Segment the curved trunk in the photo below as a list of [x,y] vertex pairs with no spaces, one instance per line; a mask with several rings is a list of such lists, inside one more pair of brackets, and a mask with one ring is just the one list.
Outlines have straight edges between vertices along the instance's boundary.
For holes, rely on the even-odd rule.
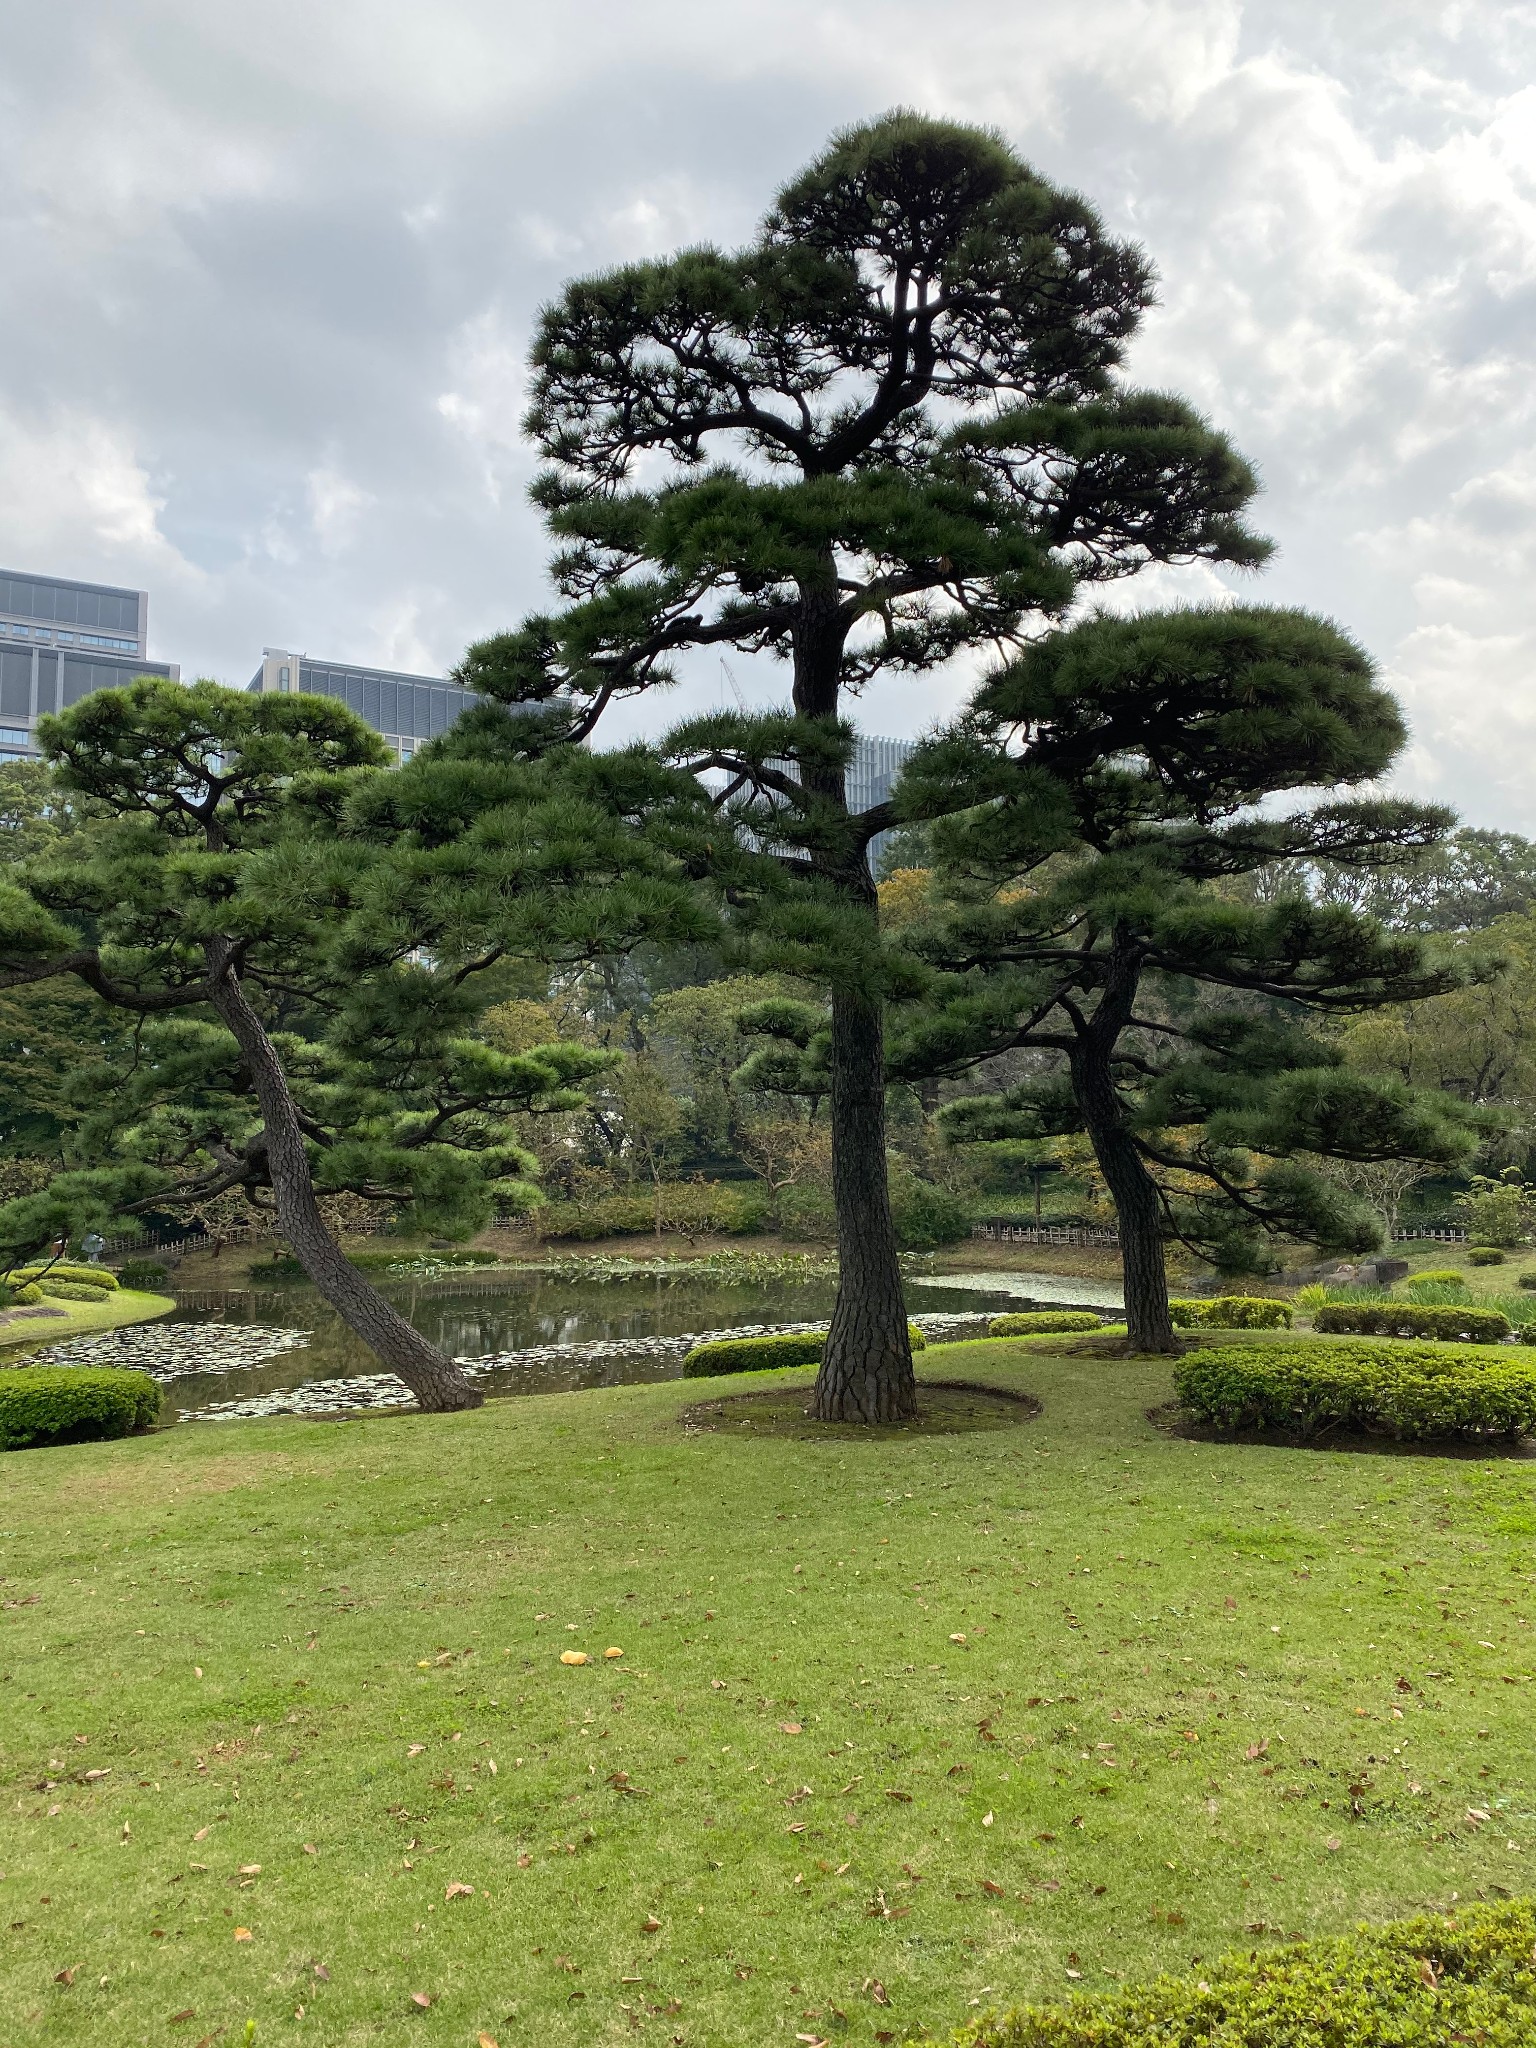
[[484,1397],[457,1365],[414,1329],[344,1256],[320,1214],[297,1112],[278,1054],[234,973],[216,954],[210,961],[210,1004],[237,1042],[248,1067],[264,1126],[269,1170],[278,1220],[291,1247],[324,1299],[385,1365],[405,1382],[424,1411],[439,1412],[479,1407]]
[[828,1338],[810,1412],[820,1421],[868,1424],[905,1422],[916,1413],[916,1394],[900,1269],[889,1198],[885,1141],[885,1073],[882,1006],[880,1000],[857,990],[835,990],[832,997],[829,1105],[839,1260],[839,1284]]
[[1169,1311],[1161,1209],[1157,1189],[1126,1126],[1107,1057],[1095,1041],[1081,1038],[1069,1057],[1075,1094],[1093,1150],[1116,1208],[1121,1242],[1124,1292],[1129,1339],[1135,1350],[1173,1353],[1178,1347]]

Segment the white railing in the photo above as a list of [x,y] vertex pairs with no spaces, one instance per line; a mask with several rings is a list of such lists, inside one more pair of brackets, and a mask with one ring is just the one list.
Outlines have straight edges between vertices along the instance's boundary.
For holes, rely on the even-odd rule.
[[973,1223],[971,1237],[991,1241],[1065,1246],[1072,1245],[1118,1248],[1120,1241],[1118,1232],[1110,1229],[1094,1229],[1081,1226],[1050,1226],[1018,1225],[1004,1219],[992,1219]]

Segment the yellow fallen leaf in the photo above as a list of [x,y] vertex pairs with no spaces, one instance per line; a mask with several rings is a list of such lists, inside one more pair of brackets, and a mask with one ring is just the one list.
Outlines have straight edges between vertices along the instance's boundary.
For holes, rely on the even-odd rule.
[[498,2044],[492,2036],[485,2032],[481,2032],[477,2038],[477,2048],[498,2048]]
[[233,1932],[233,1937],[236,1942],[249,1942],[255,1939],[250,1929],[237,1926]]
[[239,1876],[255,1876],[261,1874],[262,1865],[251,1864],[239,1867]]
[[949,1641],[954,1644],[963,1645],[967,1643],[967,1635],[963,1632],[952,1633],[949,1637]]
[[194,1666],[195,1676],[200,1679],[204,1676],[203,1667]]
[[991,1827],[994,1823],[994,1816],[993,1812],[989,1811],[983,1817],[981,1823],[983,1827]]
[[588,1663],[588,1655],[582,1651],[567,1650],[561,1653],[560,1661],[566,1666],[582,1666]]
[[424,1752],[426,1745],[419,1743],[413,1743],[408,1746],[407,1753],[408,1757],[413,1757]]
[[606,1659],[613,1659],[621,1657],[624,1653],[622,1649],[617,1647],[610,1647],[605,1650],[604,1655]]

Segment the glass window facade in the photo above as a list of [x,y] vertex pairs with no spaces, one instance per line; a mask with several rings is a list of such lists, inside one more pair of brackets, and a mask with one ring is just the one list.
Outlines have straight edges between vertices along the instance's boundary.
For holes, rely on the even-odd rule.
[[379,732],[404,740],[420,740],[437,736],[455,722],[461,713],[481,700],[473,693],[431,678],[419,678],[368,669],[300,659],[298,688],[303,691],[331,696],[345,703]]
[[0,571],[0,612],[70,628],[80,627],[126,637],[131,647],[137,647],[140,627],[140,596],[137,591]]

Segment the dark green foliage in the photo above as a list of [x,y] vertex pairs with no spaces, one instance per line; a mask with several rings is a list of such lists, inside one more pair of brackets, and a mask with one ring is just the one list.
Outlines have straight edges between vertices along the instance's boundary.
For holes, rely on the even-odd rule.
[[1536,1911],[1528,1899],[1493,1905],[1468,1905],[1447,1916],[1429,1915],[1372,1928],[1362,1924],[1349,1936],[1230,1954],[1186,1977],[1162,1977],[1143,1989],[1073,1997],[1065,2006],[1036,2006],[985,2016],[953,2035],[956,2048],[1445,2048],[1450,2042],[1483,2043],[1485,2048],[1519,2048],[1536,2034]]
[[1536,1356],[1526,1349],[1496,1352],[1452,1344],[1325,1343],[1298,1339],[1281,1343],[1193,1349],[1175,1367],[1174,1380],[1181,1402],[1199,1419],[1228,1428],[1279,1428],[1307,1437],[1324,1430],[1345,1429],[1403,1439],[1522,1436],[1536,1430]]
[[1086,1312],[1066,1311],[1023,1311],[994,1316],[988,1323],[988,1336],[994,1338],[1029,1335],[1097,1332],[1104,1326],[1100,1317]]
[[[684,1377],[709,1377],[768,1370],[821,1362],[827,1341],[826,1333],[783,1333],[749,1338],[715,1340],[695,1347],[683,1358]],[[907,1326],[911,1350],[915,1353],[926,1349],[925,1335],[914,1325]]]
[[1491,1266],[1505,1263],[1506,1254],[1503,1248],[1493,1245],[1469,1245],[1467,1252],[1468,1264],[1475,1266]]
[[130,1259],[122,1264],[117,1271],[118,1286],[132,1290],[155,1291],[162,1287],[168,1278],[168,1269],[166,1265],[153,1259]]
[[1313,1321],[1318,1332],[1461,1339],[1482,1344],[1494,1343],[1511,1333],[1509,1318],[1497,1311],[1457,1305],[1426,1305],[1390,1302],[1366,1302],[1358,1304],[1329,1303],[1315,1310]]
[[160,1390],[148,1375],[130,1371],[68,1367],[0,1368],[0,1449],[120,1437],[152,1425],[160,1412]]
[[1291,1327],[1293,1313],[1289,1304],[1281,1300],[1264,1297],[1220,1296],[1200,1299],[1170,1299],[1169,1310],[1175,1328],[1210,1327],[1232,1329],[1273,1329]]
[[39,1304],[42,1299],[42,1290],[34,1283],[18,1284],[13,1280],[0,1284],[0,1308],[15,1306],[29,1306]]
[[1536,1271],[1527,1271],[1517,1275],[1517,1284],[1524,1289],[1536,1289]]
[[910,1172],[897,1170],[890,1174],[890,1197],[898,1247],[904,1251],[921,1251],[941,1248],[961,1241],[970,1234],[971,1216],[968,1204],[953,1192]]

